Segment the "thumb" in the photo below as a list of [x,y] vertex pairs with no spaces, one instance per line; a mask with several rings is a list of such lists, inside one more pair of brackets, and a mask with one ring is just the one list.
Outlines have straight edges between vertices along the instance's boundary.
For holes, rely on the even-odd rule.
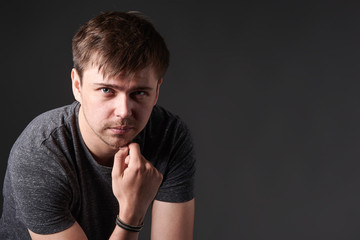
[[125,147],[121,147],[117,153],[115,154],[114,158],[113,169],[112,171],[113,175],[122,175],[127,166],[127,165],[125,162],[126,156],[127,158],[129,151],[129,149],[126,145]]

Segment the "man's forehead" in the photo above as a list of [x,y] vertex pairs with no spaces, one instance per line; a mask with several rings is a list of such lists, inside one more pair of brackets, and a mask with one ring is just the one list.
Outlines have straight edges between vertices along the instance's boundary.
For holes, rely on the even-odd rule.
[[142,72],[147,72],[147,73],[151,72],[155,75],[156,71],[155,67],[151,64],[148,65],[141,68],[135,69],[124,67],[117,67],[119,68],[109,66],[105,64],[99,64],[99,63],[95,61],[91,61],[85,68],[86,69],[93,69],[93,68],[97,69],[98,73],[102,74],[104,77],[115,77],[119,76],[126,77],[131,77],[141,75],[144,73]]
[[99,74],[103,75],[104,79],[107,78],[125,77],[129,78],[138,77],[144,77],[143,72],[150,74],[158,75],[156,69],[152,63],[143,64],[138,66],[131,64],[129,66],[121,64],[119,65],[115,63],[108,62],[105,57],[98,53],[92,53],[89,61],[84,69],[85,72],[87,68],[90,69],[97,68]]
[[106,74],[102,69],[97,66],[93,66],[86,69],[85,68],[84,74],[84,78],[86,79],[90,79],[90,82],[97,83],[106,83],[113,84],[120,83],[143,84],[150,84],[158,81],[153,68],[149,67],[143,69],[136,72],[130,72],[122,71],[115,75]]

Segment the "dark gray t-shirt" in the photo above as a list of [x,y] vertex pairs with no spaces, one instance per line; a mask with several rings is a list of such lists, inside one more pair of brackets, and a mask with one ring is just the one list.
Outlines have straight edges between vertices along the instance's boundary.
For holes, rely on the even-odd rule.
[[[99,165],[94,159],[83,142],[78,125],[78,116],[79,102],[44,113],[33,120],[23,132],[15,143],[10,154],[4,183],[3,194],[4,199],[3,212],[0,224],[0,239],[30,239],[27,228],[39,234],[50,234],[67,229],[76,221],[80,224],[89,239],[108,239],[115,226],[115,219],[119,209],[118,203],[112,192],[111,179],[112,168]],[[157,200],[169,202],[184,202],[190,200],[194,197],[194,184],[195,162],[191,137],[185,124],[176,116],[159,106],[155,106],[147,125],[134,141],[139,143],[143,155],[148,160],[163,174],[164,178],[156,197]]]

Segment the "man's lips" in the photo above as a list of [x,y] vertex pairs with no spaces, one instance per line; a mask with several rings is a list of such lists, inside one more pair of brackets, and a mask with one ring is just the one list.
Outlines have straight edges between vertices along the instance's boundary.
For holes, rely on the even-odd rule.
[[123,134],[127,133],[133,129],[133,127],[129,126],[117,126],[115,127],[109,127],[108,129],[112,131],[113,133],[118,134]]

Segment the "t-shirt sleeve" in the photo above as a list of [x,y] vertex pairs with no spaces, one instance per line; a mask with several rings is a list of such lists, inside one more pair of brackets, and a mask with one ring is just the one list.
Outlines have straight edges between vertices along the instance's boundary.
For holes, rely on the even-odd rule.
[[171,202],[185,202],[190,200],[194,198],[195,165],[195,155],[193,142],[192,137],[188,128],[181,120],[180,122],[171,141],[169,160],[167,170],[164,175],[163,183],[160,187],[157,195],[155,199],[160,201]]
[[71,196],[72,192],[67,183],[66,170],[57,160],[60,156],[47,150],[43,146],[36,149],[32,149],[23,146],[13,148],[10,155],[9,162],[10,176],[12,184],[14,197],[17,210],[17,217],[21,219],[25,226],[32,231],[39,234],[50,234],[62,231],[70,227],[75,221],[69,209],[71,202]]

